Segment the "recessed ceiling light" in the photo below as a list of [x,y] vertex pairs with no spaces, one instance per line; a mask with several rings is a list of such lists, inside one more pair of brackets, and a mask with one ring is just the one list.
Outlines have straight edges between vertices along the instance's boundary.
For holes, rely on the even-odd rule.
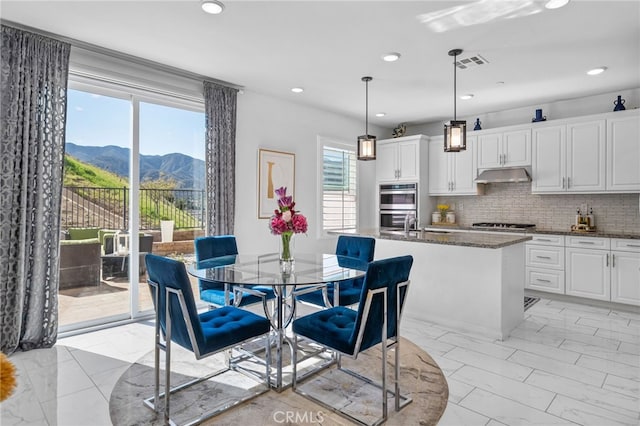
[[464,100],[468,100],[473,98],[475,96],[472,94],[465,94],[460,96],[460,99]]
[[293,87],[295,88],[291,88],[291,91],[295,93],[301,93],[305,90],[303,88],[299,87]]
[[569,3],[569,0],[550,0],[546,2],[545,7],[547,9],[555,9],[560,8],[564,6]]
[[593,76],[600,74],[607,70],[607,67],[603,67],[605,66],[601,67],[600,67],[592,69],[588,71],[587,72],[588,75]]
[[383,60],[387,62],[392,62],[396,61],[401,57],[400,53],[394,52],[389,52],[391,53],[384,54],[382,57]]
[[387,114],[383,112],[380,112],[375,114],[377,118],[378,117],[383,117]]
[[202,10],[207,13],[212,14],[221,14],[224,9],[224,4],[221,2],[217,0],[202,0],[201,5]]

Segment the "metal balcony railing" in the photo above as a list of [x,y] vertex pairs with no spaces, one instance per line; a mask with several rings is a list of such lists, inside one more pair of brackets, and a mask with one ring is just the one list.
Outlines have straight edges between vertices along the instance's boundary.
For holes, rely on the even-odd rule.
[[[109,229],[128,229],[129,211],[129,187],[116,188],[64,186],[62,197],[61,228],[65,229],[77,227],[95,227]],[[140,228],[144,230],[160,229],[160,220],[174,220],[176,229],[184,229],[189,228],[204,229],[206,204],[205,191],[196,189],[160,189],[146,188],[139,190],[139,200]]]

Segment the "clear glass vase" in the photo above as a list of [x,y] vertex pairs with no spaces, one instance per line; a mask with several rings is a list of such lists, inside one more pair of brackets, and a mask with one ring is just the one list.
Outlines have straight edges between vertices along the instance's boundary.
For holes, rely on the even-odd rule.
[[282,233],[280,239],[279,250],[281,269],[282,273],[290,273],[293,271],[294,259],[294,250],[295,246],[294,233],[290,231]]

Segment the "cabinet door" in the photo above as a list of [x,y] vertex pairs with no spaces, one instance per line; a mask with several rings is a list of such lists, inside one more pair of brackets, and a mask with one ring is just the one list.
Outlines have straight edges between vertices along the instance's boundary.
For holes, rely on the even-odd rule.
[[566,190],[566,149],[565,132],[566,126],[553,126],[533,129],[532,134],[532,192],[561,192]]
[[378,181],[393,181],[397,180],[398,172],[397,174],[398,169],[397,164],[398,164],[397,155],[397,144],[392,142],[390,143],[380,144],[377,146],[376,165],[376,175]]
[[448,153],[444,152],[443,142],[443,138],[431,139],[428,144],[429,153],[429,166],[428,170],[429,184],[429,195],[448,194],[450,189],[449,162],[449,157]]
[[501,157],[502,153],[502,133],[494,133],[492,134],[486,134],[478,136],[477,149],[477,164],[479,169],[501,167],[502,165]]
[[476,142],[476,137],[467,137],[467,149],[464,151],[450,153],[450,173],[452,184],[452,193],[461,195],[465,194],[476,195],[476,184],[474,180],[476,177],[476,169],[474,166],[474,153]]
[[419,152],[420,146],[418,141],[398,142],[398,165],[399,173],[398,178],[400,180],[417,182],[419,179],[419,166],[420,168],[419,159],[420,159]]
[[618,118],[607,119],[607,181],[606,186],[608,190],[633,191],[640,191],[640,118],[637,112],[633,111],[630,115]]
[[531,166],[531,129],[524,129],[526,130],[521,130],[506,132],[503,135],[502,150],[503,158],[502,160],[503,166],[509,167],[518,166]]
[[605,191],[605,163],[605,120],[600,120],[580,123],[572,123],[567,125],[567,155],[566,174],[567,178],[566,187],[569,192],[600,191]]
[[566,252],[566,294],[588,298],[610,301],[610,269],[609,264],[610,252],[607,250],[587,250],[567,247]]
[[636,253],[612,251],[611,268],[611,301],[628,304],[640,305],[640,253]]

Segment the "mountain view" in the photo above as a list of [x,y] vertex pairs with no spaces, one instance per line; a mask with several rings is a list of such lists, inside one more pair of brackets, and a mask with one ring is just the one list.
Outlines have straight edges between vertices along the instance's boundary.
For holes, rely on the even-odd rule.
[[[177,184],[177,189],[205,189],[205,161],[180,153],[172,153],[163,155],[140,155],[140,178],[141,182],[163,178],[169,178],[175,180]],[[106,170],[123,177],[128,177],[130,149],[111,145],[102,147],[78,145],[68,141],[65,146],[67,154],[81,161]]]

